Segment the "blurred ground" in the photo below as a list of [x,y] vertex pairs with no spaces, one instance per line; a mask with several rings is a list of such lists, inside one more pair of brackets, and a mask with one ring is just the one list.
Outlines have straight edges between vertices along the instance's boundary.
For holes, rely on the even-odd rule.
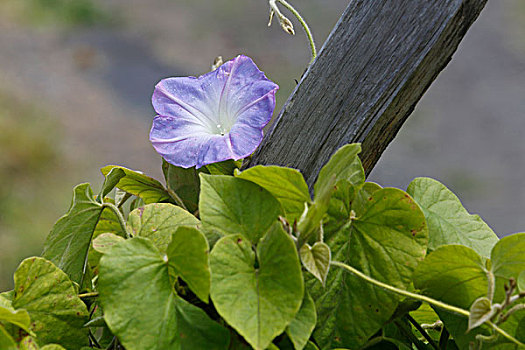
[[[160,162],[147,139],[153,112],[149,102],[153,87],[161,78],[178,75],[198,75],[207,71],[215,56],[220,55],[228,59],[241,53],[251,56],[269,77],[281,86],[278,96],[279,106],[285,101],[309,60],[309,51],[302,31],[298,28],[296,37],[289,37],[276,25],[267,29],[267,2],[260,0],[0,0],[0,205],[0,291],[10,287],[12,273],[22,257],[41,253],[43,240],[58,217],[67,211],[73,185],[90,181],[96,189],[102,180],[97,168],[116,162],[160,178]],[[436,177],[456,192],[470,211],[478,213],[501,235],[525,229],[522,216],[525,200],[525,187],[522,180],[525,169],[525,144],[521,136],[525,131],[525,7],[523,0],[489,0],[486,10],[467,36],[451,63],[434,84],[373,172],[371,179],[385,185],[405,187],[414,176]],[[301,0],[294,3],[310,23],[320,47],[346,5],[347,0]]]

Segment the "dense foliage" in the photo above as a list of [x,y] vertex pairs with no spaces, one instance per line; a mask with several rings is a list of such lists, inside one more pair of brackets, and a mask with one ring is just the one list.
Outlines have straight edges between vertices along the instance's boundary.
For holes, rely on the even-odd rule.
[[102,168],[106,180],[96,196],[88,183],[76,186],[70,211],[56,223],[46,241],[43,256],[24,259],[15,274],[15,290],[0,294],[0,349],[250,349],[463,349],[474,348],[493,349],[514,349],[525,343],[525,233],[499,239],[478,216],[470,215],[447,188],[435,180],[417,177],[405,191],[366,182],[358,154],[361,146],[354,144],[342,147],[320,171],[312,199],[302,175],[295,169],[273,166],[257,166],[239,172],[240,163],[232,160],[184,170],[164,162],[165,184],[136,171],[116,166]]

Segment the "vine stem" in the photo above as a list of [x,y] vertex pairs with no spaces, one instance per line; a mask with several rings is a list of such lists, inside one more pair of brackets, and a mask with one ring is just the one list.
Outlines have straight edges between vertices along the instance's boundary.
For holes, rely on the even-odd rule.
[[122,230],[126,233],[126,235],[128,238],[132,236],[131,235],[128,231],[127,229],[125,220],[120,210],[116,206],[111,203],[109,203],[107,202],[103,204],[103,207],[110,208],[117,217]]
[[275,0],[277,1],[290,11],[297,19],[301,24],[305,32],[309,42],[311,51],[312,58],[310,63],[312,63],[316,57],[317,56],[317,52],[315,43],[312,32],[311,31],[307,23],[306,22],[297,10],[289,3],[285,0]]
[[[331,265],[340,267],[348,271],[354,275],[368,282],[381,288],[403,296],[422,301],[440,308],[463,316],[470,317],[470,312],[461,308],[453,306],[429,297],[397,288],[388,284],[381,282],[342,262],[332,261]],[[498,333],[507,339],[520,346],[525,346],[525,345],[489,320],[485,323],[492,328]]]
[[80,298],[87,298],[92,297],[96,297],[100,294],[97,292],[92,292],[88,293],[85,293],[76,295]]

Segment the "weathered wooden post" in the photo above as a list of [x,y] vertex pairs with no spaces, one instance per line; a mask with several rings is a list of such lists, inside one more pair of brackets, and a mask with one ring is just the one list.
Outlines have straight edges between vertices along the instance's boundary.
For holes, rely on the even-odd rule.
[[309,68],[279,114],[272,130],[267,134],[249,166],[260,164],[273,164],[293,167],[301,170],[311,188],[320,169],[337,149],[347,143],[361,142],[363,146],[362,161],[367,173],[372,169],[426,90],[448,63],[468,29],[479,15],[487,0],[352,0],[327,40],[315,61]]

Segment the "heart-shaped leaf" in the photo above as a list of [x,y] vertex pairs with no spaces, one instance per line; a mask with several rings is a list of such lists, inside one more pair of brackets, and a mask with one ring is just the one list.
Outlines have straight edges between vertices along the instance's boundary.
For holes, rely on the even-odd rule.
[[216,163],[209,164],[205,166],[206,170],[212,175],[234,175],[235,170],[239,169],[242,165],[242,160],[240,160],[236,161],[232,159],[231,159],[229,160],[228,160]]
[[324,286],[329,269],[330,265],[331,257],[331,253],[330,249],[328,245],[322,242],[316,242],[311,248],[310,245],[306,244],[303,245],[300,250],[300,256],[303,266],[319,280]]
[[[344,262],[360,270],[371,277],[405,290],[411,285],[413,271],[425,256],[428,236],[424,215],[410,196],[401,190],[386,188],[374,191],[368,196],[357,196],[352,206],[360,209],[356,214],[356,218],[342,227],[338,233],[332,235],[326,242],[332,250],[332,260]],[[355,347],[363,344],[386,323],[396,309],[399,301],[398,297],[373,286],[358,278],[341,270],[332,268],[328,276],[325,289],[312,283],[308,283],[318,311],[318,324],[324,325],[314,331],[314,336],[321,348],[346,347]]]
[[133,236],[138,236],[148,238],[154,243],[161,252],[165,252],[174,232],[181,226],[198,226],[199,221],[196,217],[179,207],[168,203],[155,203],[133,210],[128,217],[128,226],[130,231]]
[[[444,245],[429,254],[416,270],[414,274],[414,286],[431,297],[444,302],[467,310],[477,298],[486,297],[488,279],[485,264],[481,256],[472,249],[461,245]],[[468,327],[468,321],[466,317],[456,315],[439,309],[435,310],[460,348],[468,348],[468,344],[475,339],[478,328],[466,334]]]
[[356,213],[360,214],[365,211],[366,206],[369,201],[373,200],[373,194],[383,188],[379,185],[372,182],[366,182],[361,188],[357,194],[355,200],[352,204],[352,208]]
[[214,229],[225,234],[241,234],[255,244],[276,220],[282,212],[280,203],[268,191],[256,184],[249,181],[229,176],[201,174],[201,189],[199,206],[202,223],[209,229]]
[[507,280],[510,278],[518,279],[519,275],[525,270],[525,233],[518,233],[504,237],[495,245],[491,253],[491,269],[495,276],[502,279]]
[[26,336],[20,341],[19,346],[19,350],[39,350],[39,347],[35,339],[31,336]]
[[38,341],[43,344],[56,343],[68,348],[76,349],[89,344],[87,330],[83,326],[87,321],[89,313],[81,299],[77,297],[77,289],[67,275],[49,261],[42,258],[34,257],[23,261],[15,273],[15,295],[12,306],[16,309],[24,309],[28,312],[31,319],[31,325],[30,330],[36,334]]
[[22,309],[23,310],[16,310],[0,306],[0,322],[4,322],[10,323],[24,330],[28,333],[32,333],[30,329],[30,321],[31,323],[30,317],[27,311]]
[[335,177],[332,177],[328,185],[322,187],[323,192],[316,195],[316,198],[312,204],[306,207],[298,222],[296,231],[298,236],[299,246],[301,246],[305,243],[311,241],[323,241],[322,221],[329,207],[330,200],[335,188]]
[[0,349],[11,350],[17,350],[17,346],[13,338],[8,333],[0,323]]
[[208,242],[203,234],[197,228],[180,226],[173,234],[172,238],[167,250],[169,266],[173,274],[179,277],[187,283],[189,288],[204,302],[208,304],[208,299],[210,287],[209,250]]
[[517,338],[520,342],[525,343],[525,317],[523,317],[518,323],[518,325],[516,331],[516,340]]
[[143,199],[146,204],[171,201],[172,200],[168,192],[160,182],[139,172],[119,166],[113,165],[109,165],[101,168],[101,171],[105,177],[114,169],[120,169],[125,172],[125,176],[121,178],[116,185],[116,187],[127,192]]
[[[113,234],[121,238],[126,237],[127,233],[125,229],[121,224],[119,218],[114,211],[107,207],[104,208],[93,233],[92,238],[93,243],[100,235],[105,234]],[[97,271],[98,271],[98,264],[102,254],[94,249],[92,243],[88,253],[88,262],[90,267]]]
[[[62,347],[62,346],[55,344],[49,344],[39,349],[42,350],[67,350]],[[93,348],[88,348],[91,349]]]
[[169,269],[169,259],[161,253],[151,241],[140,237],[135,237],[115,245],[101,258],[99,281],[99,297],[107,324],[111,330],[128,350],[136,350],[149,349],[154,350],[177,349],[185,350],[198,349],[224,350],[229,345],[229,332],[217,323],[211,320],[202,309],[190,304],[174,294]]
[[485,322],[489,320],[494,316],[496,309],[492,309],[491,301],[486,297],[480,297],[474,301],[470,308],[470,314],[468,322],[468,331],[480,326]]
[[487,272],[483,260],[473,249],[460,245],[449,245],[440,247],[433,252],[429,254],[416,270],[413,277],[415,287],[419,289],[424,293],[434,298],[456,306],[468,309],[475,300],[486,295],[487,291]]
[[337,183],[341,180],[345,180],[352,185],[358,188],[364,184],[365,180],[365,173],[358,155],[361,151],[361,147],[360,144],[348,144],[337,150],[327,163],[323,167],[319,173],[319,175],[314,187],[315,198],[317,199],[318,195],[324,191],[323,187],[330,186],[331,178],[335,176],[335,183]]
[[168,189],[176,193],[176,194],[191,213],[198,209],[198,203],[200,187],[199,173],[206,170],[204,167],[197,170],[195,167],[189,168],[183,168],[175,166],[167,162],[163,159],[162,167],[166,183]]
[[55,264],[62,270],[68,274],[72,281],[82,285],[85,268],[87,254],[90,247],[92,237],[104,207],[93,198],[93,194],[89,184],[81,184],[75,187],[72,205],[68,213],[57,221],[52,230],[46,239],[42,256]]
[[470,215],[462,205],[457,196],[453,193],[441,183],[431,178],[416,178],[410,184],[407,191],[421,207],[427,220],[429,232],[429,249],[434,250],[441,245],[452,244],[460,244],[471,248],[482,256],[488,257],[492,248],[497,243],[498,238],[489,226],[477,215]]
[[289,168],[274,166],[256,166],[236,174],[236,177],[244,179],[255,183],[269,191],[281,204],[284,210],[286,218],[291,222],[299,218],[303,212],[305,207],[305,203],[310,203],[311,200],[307,185],[302,175],[298,170]]
[[290,323],[286,330],[286,332],[294,346],[295,350],[300,350],[304,349],[316,325],[317,316],[314,302],[309,293],[305,291],[301,307],[295,317]]
[[125,171],[120,168],[114,168],[110,170],[110,172],[105,175],[105,180],[102,186],[101,191],[98,197],[99,202],[102,203],[105,196],[112,190],[113,190],[120,180],[121,179],[126,176]]
[[349,144],[341,148],[335,153],[321,170],[314,187],[315,197],[316,202],[328,188],[331,188],[331,196],[327,210],[327,214],[323,221],[325,231],[328,236],[336,232],[350,219],[352,203],[356,194],[364,183],[365,179],[364,169],[358,156],[361,150],[360,144]]
[[275,223],[268,231],[260,241],[255,252],[252,248],[252,244],[243,235],[231,235],[221,238],[216,244],[211,252],[210,263],[212,273],[211,298],[218,312],[254,349],[261,350],[266,349],[274,338],[285,330],[297,313],[303,300],[303,279],[301,269],[294,242],[283,230],[280,223]]

